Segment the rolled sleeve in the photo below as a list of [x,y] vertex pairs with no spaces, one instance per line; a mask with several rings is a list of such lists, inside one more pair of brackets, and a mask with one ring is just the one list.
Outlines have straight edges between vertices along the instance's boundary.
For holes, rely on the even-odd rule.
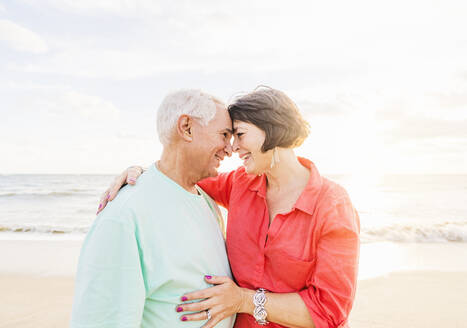
[[358,215],[347,197],[332,206],[325,217],[321,236],[317,244],[316,266],[307,281],[307,288],[299,292],[310,313],[317,328],[332,327],[345,327],[355,296],[358,270],[359,248],[359,222]]
[[137,242],[131,220],[121,221],[101,218],[93,226],[85,239],[81,253],[76,278],[74,300],[70,327],[74,328],[95,327],[140,327],[145,301],[145,286],[141,268],[140,259]]

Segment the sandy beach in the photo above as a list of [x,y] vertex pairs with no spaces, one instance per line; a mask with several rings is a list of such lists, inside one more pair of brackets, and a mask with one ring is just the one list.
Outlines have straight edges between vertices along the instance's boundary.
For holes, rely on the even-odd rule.
[[68,327],[70,318],[74,282],[72,277],[40,277],[28,275],[0,275],[0,289],[2,292],[0,303],[0,327],[17,328],[55,328]]
[[467,272],[446,272],[414,271],[407,272],[392,273],[382,277],[361,281],[358,288],[356,300],[350,319],[351,327],[358,328],[371,328],[402,327],[406,328],[431,327],[467,327],[467,320],[464,315],[467,307]]
[[[419,268],[425,268],[426,270],[418,270],[378,273],[374,278],[360,279],[355,304],[349,320],[352,328],[419,327],[467,327],[464,311],[467,306],[467,275],[465,255],[459,259],[458,255],[467,253],[467,244],[418,244],[410,245],[382,246],[376,253],[374,245],[363,245],[361,262],[362,268],[369,267],[372,262],[376,267],[382,256],[375,255],[383,250],[394,253],[397,249],[405,254],[416,253]],[[81,240],[69,240],[59,237],[54,240],[0,240],[1,253],[0,258],[0,328],[44,328],[67,327],[70,319],[74,283],[73,278],[81,243]],[[433,267],[435,263],[430,264],[428,258],[438,258],[445,270],[427,270]],[[407,263],[400,262],[398,269],[407,268]],[[452,266],[446,265],[448,257]],[[369,276],[372,272],[366,271],[364,275]]]

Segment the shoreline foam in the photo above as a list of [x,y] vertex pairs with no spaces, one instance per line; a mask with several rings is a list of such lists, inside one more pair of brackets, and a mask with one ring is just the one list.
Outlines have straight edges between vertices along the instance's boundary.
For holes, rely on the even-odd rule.
[[[409,224],[394,224],[368,228],[362,227],[361,234],[361,240],[362,244],[385,242],[406,243],[467,243],[467,222],[461,221],[448,221],[443,223],[417,224],[413,223]],[[53,235],[60,234],[67,235],[80,234],[84,236],[89,231],[89,225],[26,224],[6,224],[0,224],[0,240],[4,233],[29,234],[48,234]]]

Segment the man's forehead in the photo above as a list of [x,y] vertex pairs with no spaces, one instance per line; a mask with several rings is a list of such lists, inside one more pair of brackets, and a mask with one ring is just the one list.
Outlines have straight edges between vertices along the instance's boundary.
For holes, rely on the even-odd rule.
[[232,124],[229,113],[225,107],[217,106],[217,110],[215,116],[208,122],[208,126],[213,128],[219,131],[223,130],[227,130],[229,133],[232,129]]
[[217,108],[216,115],[217,117],[231,125],[232,124],[230,116],[228,111],[226,107],[218,105]]

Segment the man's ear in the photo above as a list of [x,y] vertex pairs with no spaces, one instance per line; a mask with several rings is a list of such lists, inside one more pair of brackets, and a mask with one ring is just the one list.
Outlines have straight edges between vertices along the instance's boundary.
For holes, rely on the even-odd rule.
[[192,130],[193,119],[189,116],[184,114],[179,117],[177,121],[177,132],[180,137],[184,140],[190,143],[193,139]]

